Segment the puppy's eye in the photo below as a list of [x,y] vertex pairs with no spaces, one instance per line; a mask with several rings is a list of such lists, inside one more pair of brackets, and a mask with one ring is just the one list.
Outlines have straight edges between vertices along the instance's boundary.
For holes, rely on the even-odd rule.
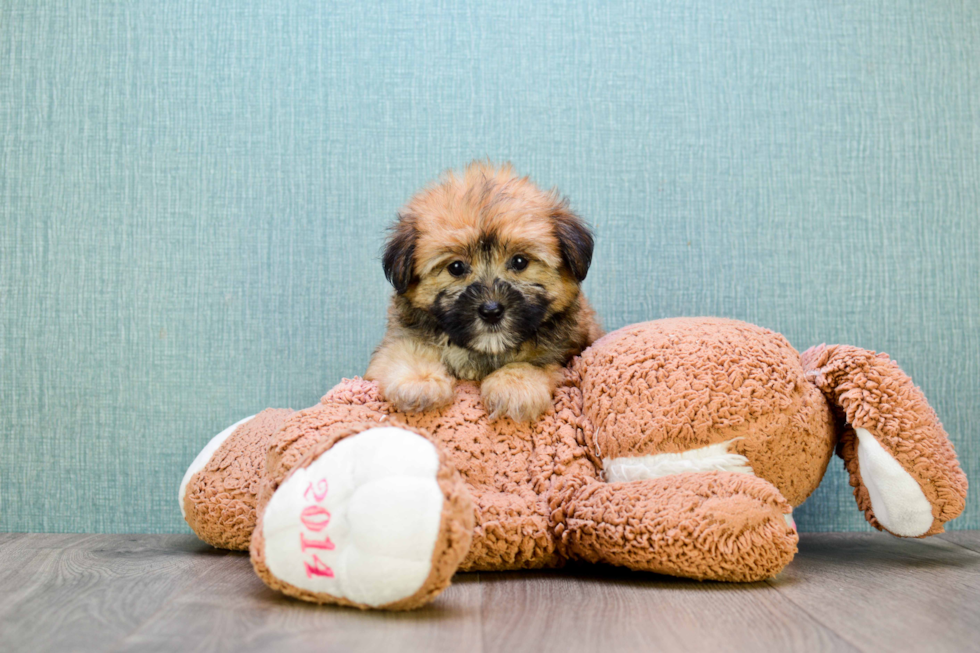
[[466,264],[461,261],[457,260],[449,264],[447,268],[450,274],[455,277],[460,277],[466,274],[467,270]]
[[518,271],[522,271],[528,267],[529,261],[524,255],[518,254],[513,257],[510,262],[510,266],[513,270]]

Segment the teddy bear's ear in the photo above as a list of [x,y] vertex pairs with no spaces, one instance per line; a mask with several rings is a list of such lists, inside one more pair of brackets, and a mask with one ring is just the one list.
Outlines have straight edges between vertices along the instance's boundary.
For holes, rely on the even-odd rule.
[[555,222],[555,231],[563,260],[574,277],[580,282],[586,278],[591,263],[594,246],[594,237],[589,227],[585,222],[569,209],[567,200],[561,200],[553,210],[552,215]]
[[382,259],[384,272],[387,280],[392,284],[398,294],[404,294],[415,277],[414,268],[414,257],[416,241],[418,234],[414,221],[409,215],[399,214],[399,219],[391,228]]

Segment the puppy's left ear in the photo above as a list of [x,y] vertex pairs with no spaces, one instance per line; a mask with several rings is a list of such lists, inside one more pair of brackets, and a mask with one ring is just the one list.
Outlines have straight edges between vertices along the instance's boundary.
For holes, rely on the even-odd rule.
[[413,220],[408,216],[400,214],[397,223],[392,226],[385,248],[382,259],[383,267],[386,278],[394,287],[398,294],[405,293],[415,277],[414,269],[415,247],[418,233]]
[[588,225],[568,208],[568,201],[562,201],[553,211],[552,216],[555,222],[555,233],[557,237],[562,258],[574,277],[580,282],[585,280],[591,263],[594,246],[594,237]]

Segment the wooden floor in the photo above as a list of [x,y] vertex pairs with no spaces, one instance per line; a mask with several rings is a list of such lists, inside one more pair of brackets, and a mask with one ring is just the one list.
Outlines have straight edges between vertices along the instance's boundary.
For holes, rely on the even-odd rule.
[[609,568],[585,567],[542,573],[462,574],[433,605],[412,613],[372,613],[300,603],[269,591],[253,574],[247,555],[213,550],[190,536],[130,535],[42,535],[0,534],[0,651],[371,651],[564,652],[780,650],[937,651],[980,651],[980,531],[952,533],[923,540],[902,540],[881,534],[803,534],[797,559],[774,581],[749,585],[701,583]]

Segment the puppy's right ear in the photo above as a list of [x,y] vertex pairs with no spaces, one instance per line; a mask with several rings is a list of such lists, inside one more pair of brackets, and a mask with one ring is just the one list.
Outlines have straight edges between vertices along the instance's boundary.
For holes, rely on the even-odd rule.
[[414,258],[415,246],[418,233],[413,220],[409,217],[400,214],[397,223],[391,228],[382,259],[384,272],[387,280],[392,284],[398,294],[404,294],[415,277],[414,270]]

